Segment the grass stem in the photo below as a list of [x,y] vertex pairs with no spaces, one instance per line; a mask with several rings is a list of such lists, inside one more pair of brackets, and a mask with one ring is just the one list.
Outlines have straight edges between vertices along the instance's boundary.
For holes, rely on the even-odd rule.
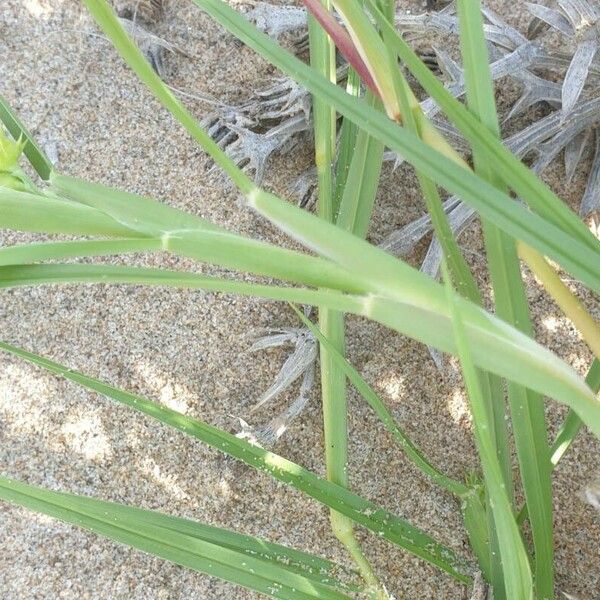
[[572,322],[597,358],[600,358],[600,326],[586,310],[582,304],[562,281],[556,272],[543,256],[523,243],[518,243],[519,256],[523,259],[564,313]]
[[[321,343],[320,350],[322,404],[324,427],[326,470],[328,480],[348,488],[348,436],[346,382],[344,373],[339,369],[327,348]],[[333,223],[336,217],[335,194],[333,178],[333,165],[335,154],[336,130],[336,111],[331,105],[317,97],[313,97],[313,121],[315,144],[315,157],[318,179],[318,214],[325,221]],[[383,598],[387,597],[355,537],[352,521],[334,510],[330,510],[330,521],[333,533],[351,555],[369,588],[369,595],[374,598]],[[328,35],[311,15],[309,20],[310,65],[330,81],[336,82],[335,48]],[[344,355],[344,313],[321,307],[319,311],[320,328],[336,350]],[[323,4],[328,11],[330,6],[326,0]]]

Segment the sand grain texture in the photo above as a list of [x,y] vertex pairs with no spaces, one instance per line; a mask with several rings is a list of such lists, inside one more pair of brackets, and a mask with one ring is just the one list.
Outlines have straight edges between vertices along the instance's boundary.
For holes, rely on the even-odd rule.
[[[163,511],[235,529],[347,562],[328,529],[327,510],[298,493],[231,461],[180,434],[17,360],[0,355],[0,472],[31,483]],[[5,0],[0,9],[0,89],[65,173],[156,197],[244,234],[286,245],[291,243],[258,218],[239,207],[235,192],[195,145],[144,90],[74,0]],[[290,309],[274,303],[189,291],[99,285],[0,290],[0,329],[5,340],[230,430],[268,386],[285,358],[285,349],[249,354],[251,330],[296,324]],[[113,543],[76,528],[2,503],[0,507],[0,595],[4,600],[41,599],[251,599],[258,595]],[[455,364],[442,375],[436,371],[425,348],[364,319],[348,318],[349,358],[378,390],[404,428],[440,468],[457,478],[477,465],[466,406]],[[455,500],[435,488],[410,465],[358,396],[350,392],[351,478],[354,490],[414,522],[460,552],[468,551]],[[169,83],[188,92],[208,94],[234,103],[274,72],[264,61],[236,42],[186,0],[172,0],[155,33],[186,49],[190,57],[168,57]],[[584,432],[555,474],[557,586],[579,598],[600,598],[599,516],[583,498],[584,487],[598,475],[598,442]],[[369,542],[369,555],[396,598],[464,598],[465,590],[440,571],[360,531]],[[374,243],[424,212],[410,169],[385,169],[371,239]],[[530,290],[541,340],[583,372],[589,360],[577,335],[537,286]],[[322,474],[323,443],[319,401],[315,391],[312,403],[276,447],[277,452]],[[308,164],[308,150],[301,156],[276,158],[266,184],[286,194],[286,182]],[[107,262],[218,271],[173,257],[139,256]],[[462,242],[481,282],[485,283],[479,231],[474,225]],[[566,190],[560,165],[554,183],[568,201],[576,204],[584,185],[583,173]],[[40,236],[0,232],[1,245],[30,241]],[[186,101],[198,118],[211,109],[206,103]],[[553,428],[560,422],[563,408],[547,405]],[[425,248],[421,246],[410,262],[417,265]],[[597,308],[592,297],[584,296],[588,306]],[[495,7],[511,11],[508,1]]]

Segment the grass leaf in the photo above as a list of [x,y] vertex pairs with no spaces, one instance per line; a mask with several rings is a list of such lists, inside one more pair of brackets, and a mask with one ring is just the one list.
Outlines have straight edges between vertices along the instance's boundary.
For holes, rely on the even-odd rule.
[[156,512],[71,494],[56,492],[28,485],[0,476],[0,498],[98,533],[115,541],[120,542],[183,566],[215,576],[276,598],[339,600],[352,597],[348,593],[356,591],[356,586],[342,583],[336,577],[344,571],[332,563],[323,559],[224,529],[166,515]]
[[156,238],[160,239],[159,249],[209,263],[309,285],[339,288],[350,291],[365,291],[365,287],[358,282],[356,276],[328,261],[234,234],[203,220],[150,199],[55,174],[52,179],[60,190],[68,193],[71,199],[66,199],[0,188],[0,227],[24,231],[86,235],[114,236],[123,238],[140,237],[148,240],[148,246],[156,247]]
[[[530,507],[530,521],[534,545],[536,594],[541,598],[554,598],[552,493],[550,459],[543,401],[540,395],[514,382],[508,382],[508,394],[515,444],[524,494]],[[500,127],[498,121],[481,9],[479,0],[458,0],[457,5],[459,19],[461,51],[463,58],[468,107],[481,122],[481,128],[500,138]],[[533,331],[515,243],[491,221],[483,218],[482,225],[497,314],[528,335],[533,335]],[[501,190],[505,192],[507,188],[496,173],[496,164],[489,155],[475,147],[474,158],[476,172]],[[512,471],[505,478],[507,492],[511,490],[508,496],[512,501]],[[496,573],[502,573],[505,565],[497,565],[492,555],[492,564]],[[500,417],[504,417],[503,403]],[[497,582],[495,589],[501,589]]]
[[489,433],[492,423],[492,417],[489,413],[483,396],[478,374],[471,358],[471,351],[464,331],[459,304],[456,295],[451,286],[449,275],[444,263],[444,274],[461,366],[470,401],[475,431],[475,436],[482,464],[487,493],[489,494],[489,503],[495,524],[495,532],[498,538],[504,577],[504,585],[507,597],[511,599],[528,600],[533,599],[533,584],[528,557],[521,535],[513,514],[512,506],[507,495],[501,468]]
[[276,66],[284,71],[314,94],[325,99],[341,113],[360,125],[366,131],[408,160],[416,168],[445,188],[458,196],[513,237],[520,239],[558,262],[568,271],[594,290],[600,291],[600,274],[595,267],[599,257],[599,243],[594,239],[591,245],[579,235],[582,225],[573,213],[573,217],[579,224],[576,236],[569,234],[553,223],[526,210],[486,181],[457,167],[455,162],[428,147],[415,136],[398,126],[360,99],[351,96],[316,73],[309,67],[284,50],[265,35],[258,31],[243,17],[220,0],[194,0],[194,2],[246,44],[260,53]]
[[1,95],[0,97],[0,120],[16,141],[23,138],[26,142],[24,149],[24,153],[34,169],[43,180],[48,180],[53,169],[53,165],[45,154],[36,143],[33,137],[21,122],[8,103]]
[[436,483],[456,495],[462,496],[470,492],[469,488],[460,482],[446,476],[434,467],[423,454],[421,450],[417,447],[397,424],[386,406],[373,389],[319,329],[292,304],[297,315],[324,347],[330,352],[338,367],[350,381],[371,407],[377,415],[382,423],[416,466]]
[[215,427],[168,408],[158,403],[116,388],[52,361],[0,341],[0,349],[65,378],[86,388],[97,392],[117,402],[136,410],[202,441],[212,447],[270,475],[281,482],[292,486],[370,530],[444,570],[458,580],[465,582],[469,580],[464,564],[452,551],[406,521],[341,487],[317,476],[297,464]]
[[[470,112],[460,101],[453,97],[389,23],[373,0],[366,0],[369,10],[383,31],[388,33],[390,41],[399,57],[431,97],[438,103],[449,119],[461,132],[472,145],[474,149],[482,152],[494,163],[496,172],[503,182],[525,200],[531,208],[548,222],[556,226],[557,230],[565,232],[592,250],[598,252],[599,242],[573,211],[540,180],[534,172],[529,169],[505,147],[492,130],[482,128],[479,119]],[[514,235],[490,214],[486,214],[475,207],[482,215],[487,216],[506,232],[521,240],[520,235]],[[472,203],[466,196],[461,196],[463,200]],[[460,196],[460,192],[451,190]]]
[[17,191],[6,188],[0,188],[0,228],[7,228],[22,231],[50,233],[59,233],[79,235],[91,235],[125,237],[143,237],[104,213],[91,207],[66,200],[27,192]]
[[154,251],[161,250],[161,240],[156,238],[135,238],[131,239],[121,239],[34,243],[0,247],[0,266],[28,264],[49,260],[98,256],[116,255],[128,253]]
[[[420,278],[403,277],[404,293],[396,295],[394,299],[373,293],[366,296],[346,294],[334,291],[270,286],[204,276],[190,273],[151,269],[97,265],[17,265],[0,267],[0,287],[8,287],[54,283],[125,283],[201,289],[254,296],[316,306],[323,306],[368,317],[417,340],[449,353],[457,352],[446,302],[440,296],[441,286],[427,278],[428,286],[419,288]],[[590,389],[572,369],[548,350],[504,322],[465,300],[460,298],[463,323],[470,346],[475,350],[473,358],[479,367],[531,388],[573,408],[594,434],[600,438],[600,403]]]

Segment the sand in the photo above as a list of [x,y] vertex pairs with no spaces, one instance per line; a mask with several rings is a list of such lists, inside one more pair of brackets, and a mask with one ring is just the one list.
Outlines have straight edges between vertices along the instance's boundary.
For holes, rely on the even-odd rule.
[[[0,472],[27,482],[189,517],[321,554],[347,564],[347,559],[328,530],[327,512],[321,505],[157,423],[4,354],[0,358]],[[265,222],[239,207],[235,193],[196,146],[144,90],[73,0],[5,0],[0,11],[1,91],[57,160],[62,172],[153,196],[251,237],[293,246]],[[285,348],[249,354],[252,330],[297,324],[291,310],[276,303],[191,291],[96,285],[5,290],[0,291],[0,329],[5,340],[229,430],[269,385],[287,355]],[[0,502],[0,596],[4,599],[251,599],[257,594],[154,558],[57,521]],[[404,428],[442,470],[458,478],[477,467],[469,416],[456,365],[450,360],[444,373],[437,372],[424,346],[362,319],[348,318],[348,357],[375,387]],[[359,396],[350,391],[351,460],[349,467],[352,489],[413,522],[467,557],[468,547],[455,500],[439,490],[411,466]],[[233,103],[270,76],[274,70],[247,48],[239,45],[186,0],[171,0],[166,17],[154,31],[186,49],[190,57],[172,56],[168,61],[169,83],[190,93],[210,94]],[[597,511],[584,500],[585,488],[598,478],[599,443],[584,431],[554,474],[557,588],[581,599],[600,598],[599,524]],[[468,592],[439,570],[359,530],[369,557],[396,598],[466,598]],[[424,211],[410,169],[385,167],[370,240],[377,242]],[[591,359],[573,328],[528,276],[538,338],[583,373]],[[275,451],[323,475],[323,437],[317,391],[308,407],[277,445]],[[288,181],[307,165],[309,149],[302,154],[276,158],[266,184],[285,195]],[[171,257],[137,256],[103,262],[185,268],[210,273],[218,270]],[[583,168],[571,185],[564,183],[564,167],[557,165],[550,179],[559,193],[575,207],[582,193],[586,172]],[[487,289],[478,227],[473,225],[462,241],[483,287]],[[42,237],[0,231],[0,244],[22,243]],[[548,402],[548,414],[553,432],[566,411]],[[205,102],[187,100],[198,118],[211,109]],[[261,412],[263,420],[284,406],[284,399]],[[418,265],[427,246],[421,245],[409,262]],[[514,18],[512,1],[495,5]],[[599,310],[591,295],[582,294],[587,306]]]

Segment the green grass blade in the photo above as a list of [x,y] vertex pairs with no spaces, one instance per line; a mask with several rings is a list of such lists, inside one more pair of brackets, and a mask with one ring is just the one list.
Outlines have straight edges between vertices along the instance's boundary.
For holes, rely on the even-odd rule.
[[146,198],[53,174],[52,179],[76,201],[0,188],[0,227],[24,231],[81,235],[94,235],[145,238],[149,246],[156,247],[156,241],[148,238],[160,237],[159,249],[226,267],[317,286],[322,286],[354,291],[364,290],[355,275],[322,258],[311,256],[233,234],[203,221],[185,213]]
[[431,464],[419,449],[396,423],[393,417],[383,402],[372,388],[320,330],[292,304],[297,315],[319,341],[330,352],[338,367],[372,408],[386,428],[416,466],[436,483],[456,495],[462,496],[471,492],[467,486],[443,474]]
[[[341,228],[352,232],[361,238],[365,238],[370,221],[379,182],[384,148],[382,144],[360,128],[354,141],[355,145],[350,162],[349,169],[342,195],[336,224]],[[369,92],[367,101],[372,105],[376,105],[376,101]]]
[[19,119],[6,100],[0,95],[0,120],[15,140],[21,139],[25,139],[26,143],[24,149],[24,153],[34,169],[43,180],[48,180],[53,168],[52,164],[45,154],[36,143],[33,137]]
[[[319,193],[318,191],[317,210],[320,217],[329,222],[333,222],[334,218],[333,207],[333,164],[335,153],[336,129],[336,112],[328,103],[317,96],[313,96],[313,126],[315,141],[315,163],[317,170]],[[334,85],[337,81],[335,59],[335,50],[328,37],[313,17],[309,16],[308,26],[309,30],[310,58],[311,67]]]
[[[347,488],[349,480],[347,468],[348,460],[347,398],[345,380],[334,364],[327,349],[320,346],[320,375],[324,438],[325,467],[327,480]],[[335,152],[336,128],[336,113],[329,104],[313,95],[313,127],[318,190],[317,195],[317,212],[320,218],[328,222],[333,222],[335,209],[334,200],[333,164]],[[310,62],[311,67],[332,83],[336,83],[335,51],[327,35],[313,16],[309,14],[308,23]],[[353,558],[365,577],[365,581],[372,577],[370,566],[366,563],[355,538],[353,524],[345,515],[332,510],[329,515],[332,532]],[[343,313],[321,306],[318,311],[319,322],[332,338],[337,348],[343,351],[345,343],[344,320]],[[329,13],[330,5],[326,0],[319,4],[320,10],[325,14]]]
[[[417,176],[434,226],[434,230],[441,243],[443,252],[452,272],[452,276],[463,296],[478,304],[482,304],[480,294],[470,271],[460,252],[449,225],[435,184],[417,170]],[[483,536],[478,528],[470,520],[473,516],[477,507],[481,508],[485,517],[485,511],[471,493],[466,495],[465,486],[446,477],[427,462],[398,429],[383,405],[372,406],[386,426],[391,427],[392,435],[398,440],[414,463],[439,484],[465,497],[465,523],[477,557],[482,557],[483,569],[486,573],[490,573],[488,535]],[[404,126],[420,137],[419,126],[423,117],[421,109],[400,72],[392,70],[395,80],[395,87],[402,113]],[[508,447],[508,439],[503,409],[501,417],[494,422],[494,439],[503,441],[502,464],[506,473],[511,474]],[[500,400],[500,406],[504,407],[500,379],[485,372],[480,372],[492,409],[494,397]],[[390,64],[395,64],[396,56],[389,56]],[[372,402],[379,399],[375,396],[371,396]],[[359,388],[365,397],[365,390]],[[493,388],[495,395],[490,394]]]
[[[559,229],[569,233],[572,237],[597,252],[599,242],[573,211],[568,208],[541,180],[504,146],[493,131],[481,128],[479,119],[469,112],[462,103],[452,96],[396,31],[387,23],[385,18],[373,0],[366,0],[369,10],[383,31],[387,32],[399,57],[427,92],[439,105],[451,121],[463,134],[476,150],[480,150],[494,162],[496,172],[505,184],[522,196],[532,209]],[[505,227],[501,228],[510,233]]]
[[368,282],[364,281],[329,260],[289,250],[232,234],[208,231],[201,233],[176,233],[163,238],[163,248],[174,253],[201,261],[230,268],[311,286],[328,288],[354,292],[362,292],[368,288]]
[[381,143],[362,130],[358,132],[356,149],[351,162],[351,174],[348,178],[340,208],[340,218],[337,226],[348,228],[356,235],[364,239],[367,234],[371,219],[379,183],[379,179],[382,167],[384,147]]
[[470,401],[474,424],[476,441],[482,464],[486,487],[495,524],[495,530],[498,540],[504,576],[504,581],[507,597],[512,599],[529,600],[533,597],[533,584],[527,552],[514,517],[511,504],[505,488],[502,472],[490,434],[492,416],[487,409],[482,393],[479,378],[471,357],[471,351],[464,331],[459,304],[451,285],[448,271],[444,264],[446,283],[461,366]]
[[175,208],[151,198],[123,191],[54,172],[50,177],[49,182],[52,190],[61,196],[92,208],[102,211],[129,229],[143,235],[158,236],[167,231],[213,231],[228,232],[225,229],[197,216]]
[[[433,182],[417,170],[417,176],[434,226],[434,230],[441,243],[446,262],[449,266],[454,280],[458,288],[464,296],[477,304],[481,304],[481,298],[476,284],[455,240],[444,212],[437,188]],[[511,475],[510,458],[501,384],[499,379],[485,372],[479,373],[486,390],[486,401],[493,412],[497,404],[502,408],[499,418],[494,419],[493,437],[501,451],[499,455],[505,476],[506,482]],[[426,124],[419,105],[403,76],[395,67],[396,56],[390,52],[389,59],[395,87],[403,117],[403,125],[416,136],[423,137],[419,127]],[[482,568],[488,575],[492,572],[489,566],[490,556],[498,556],[498,552],[490,552],[489,539],[495,540],[495,535],[482,534],[479,522],[476,526],[472,521],[478,507],[485,515],[485,511],[477,498],[471,494],[463,500],[465,507],[464,514],[466,527],[476,555],[482,560]],[[429,464],[416,464],[426,470],[440,482],[444,482],[444,476],[435,472]]]
[[[321,391],[325,446],[326,472],[328,480],[348,488],[348,439],[346,382],[327,349],[320,346]],[[317,212],[324,221],[334,223],[336,208],[334,193],[333,166],[335,154],[337,115],[334,108],[317,97],[313,97],[313,123],[315,146],[315,163],[317,168],[318,182]],[[331,510],[330,519],[333,532],[353,558],[369,588],[369,595],[374,598],[387,597],[363,552],[355,536],[352,523],[347,516]],[[336,50],[328,35],[311,15],[308,22],[311,66],[331,82],[336,84]],[[319,322],[334,342],[336,348],[343,352],[345,344],[344,314],[325,307],[319,307]],[[329,9],[328,0],[324,0],[322,10],[326,14]]]
[[[417,169],[417,176],[429,212],[436,236],[440,243],[445,262],[451,275],[453,283],[460,294],[478,305],[482,305],[481,295],[470,270],[462,255],[449,224],[435,183]],[[507,489],[512,491],[512,474],[507,425],[505,417],[504,400],[501,379],[487,372],[479,370],[478,373],[483,390],[483,397],[488,406],[489,413],[493,415],[491,435],[495,445]],[[432,130],[432,126],[424,115],[419,104],[402,73],[398,70],[394,70],[397,92],[400,99],[404,126],[425,141]],[[384,33],[388,46],[388,58],[391,64],[395,65],[397,58],[389,42],[389,36]],[[490,556],[494,556],[493,546],[496,536],[492,533],[485,538],[491,541]],[[476,536],[473,528],[469,528],[471,539],[482,540],[481,536]],[[480,554],[482,543],[475,550]],[[468,165],[459,163],[463,168],[468,169]],[[433,140],[427,142],[435,147]],[[494,526],[490,519],[490,527]],[[468,518],[470,513],[465,512]]]
[[48,284],[83,284],[87,283],[153,285],[186,289],[196,289],[259,297],[268,299],[335,308],[349,312],[360,312],[363,301],[361,297],[328,290],[318,290],[258,284],[191,273],[148,268],[126,267],[107,265],[75,264],[0,265],[0,288],[4,288]]
[[[550,459],[542,396],[512,382],[508,383],[508,393],[515,443],[524,493],[529,507],[535,558],[535,579],[536,596],[543,599],[552,599],[554,594],[552,493]],[[496,110],[494,92],[483,28],[483,20],[479,0],[458,0],[457,6],[460,26],[461,50],[464,64],[468,106],[484,127],[499,139],[500,131]],[[491,222],[483,219],[484,237],[493,287],[497,315],[529,335],[533,335],[533,331],[515,243]],[[475,148],[474,157],[476,171],[504,192],[506,188],[495,174],[496,166],[489,156]]]
[[[480,7],[474,5],[467,8],[461,0],[457,3],[460,26],[460,40],[470,109],[478,115],[483,124],[499,135],[496,111],[490,74],[486,64],[481,63],[487,59],[487,47],[480,43],[482,38],[476,28],[481,25],[477,20],[481,20]],[[494,428],[493,440],[501,469],[504,487],[508,499],[512,504],[514,494],[511,456],[508,447],[507,419],[502,381],[496,380],[497,387],[489,397],[482,389],[484,401],[488,400],[488,413]],[[499,537],[491,504],[492,499],[490,494],[486,494],[487,510],[487,521],[489,532],[489,578],[496,600],[506,600],[505,575]],[[497,312],[503,310],[503,301],[496,296],[497,292],[505,297],[511,293],[498,290],[499,274],[506,274],[503,247],[495,244],[504,234],[485,218],[482,222],[488,262],[494,287]],[[475,153],[475,171],[503,191],[507,190],[497,182],[478,154]],[[516,264],[519,279],[515,284],[521,288],[518,260]],[[501,428],[504,437],[499,438],[497,432]]]
[[[393,299],[375,294],[360,296],[331,291],[280,287],[207,277],[190,273],[138,268],[97,265],[24,265],[0,267],[0,287],[8,287],[54,283],[125,283],[201,289],[254,296],[316,306],[323,306],[368,317],[412,338],[449,353],[457,353],[446,302],[439,297],[440,285],[425,277],[431,287],[419,291],[419,278],[403,278],[406,293]],[[600,403],[582,379],[567,365],[552,353],[530,338],[465,300],[461,298],[461,311],[470,346],[474,349],[474,359],[479,367],[532,388],[574,409],[594,434],[600,438]]]
[[[345,381],[332,362],[326,349],[321,348],[320,358],[321,368],[321,391],[323,411],[327,479],[347,488],[348,483],[347,462],[347,409]],[[334,218],[333,179],[333,163],[335,151],[336,129],[336,115],[331,106],[317,97],[313,97],[313,125],[315,144],[315,162],[317,170],[318,186],[317,211],[321,219],[331,223]],[[335,51],[327,35],[311,15],[308,22],[311,66],[328,80],[335,83],[336,79]],[[336,347],[343,351],[344,343],[344,319],[343,314],[325,307],[319,307],[319,319],[321,324],[335,340]],[[331,513],[331,520],[334,533],[341,538],[346,531],[348,537],[352,538],[351,524],[346,523],[344,517]],[[323,10],[329,10],[329,5],[325,2]],[[347,544],[349,540],[341,539],[342,543]]]
[[[335,183],[333,207],[334,216],[337,217],[342,196],[344,192],[346,182],[350,169],[350,165],[354,152],[358,130],[358,126],[349,119],[343,118],[340,130],[335,170]],[[346,88],[348,94],[359,97],[360,93],[360,79],[355,70],[349,67]]]
[[[194,2],[250,47],[256,50],[314,94],[325,98],[336,107],[339,112],[357,122],[369,133],[403,156],[416,168],[451,192],[456,194],[512,236],[522,240],[558,262],[568,271],[594,290],[600,291],[600,274],[595,267],[598,259],[598,242],[592,247],[563,231],[559,227],[519,206],[506,195],[475,175],[456,168],[456,163],[430,148],[413,135],[399,127],[363,101],[353,97],[317,74],[309,67],[284,50],[269,38],[259,32],[243,17],[220,0],[194,0]],[[251,194],[249,199],[252,206],[256,194]]]
[[[570,410],[553,443],[551,449],[551,463],[554,468],[564,455],[572,443],[582,426],[582,422],[575,412]],[[595,359],[590,368],[585,381],[596,395],[600,389],[600,360]]]
[[117,402],[136,410],[202,441],[212,447],[272,476],[276,479],[299,490],[412,553],[436,565],[460,581],[467,582],[469,578],[465,573],[463,564],[452,551],[437,542],[425,533],[387,511],[339,486],[315,475],[299,465],[217,428],[192,418],[140,396],[123,391],[52,361],[0,341],[0,349],[65,378],[86,388],[97,392]]
[[[582,428],[583,423],[574,410],[570,409],[551,447],[551,464],[553,470],[565,454]],[[600,360],[595,359],[589,369],[585,380],[595,395],[600,389]],[[518,517],[518,522],[521,523],[528,517],[528,509],[526,503],[521,510]]]
[[457,11],[459,22],[460,45],[465,73],[465,82],[469,109],[492,134],[499,138],[500,130],[494,96],[494,88],[490,70],[488,49],[484,34],[484,27],[481,6],[479,0],[457,0]]
[[49,233],[59,233],[79,235],[94,235],[124,237],[143,237],[104,213],[91,207],[52,197],[26,192],[21,192],[6,188],[0,188],[0,228],[12,229],[22,231]]
[[195,570],[203,572],[276,598],[287,598],[301,600],[308,598],[338,600],[351,597],[345,593],[354,589],[336,580],[333,574],[334,565],[323,560],[248,536],[155,512],[70,494],[55,492],[25,484],[0,476],[0,498],[98,533],[106,537]]
[[120,239],[84,241],[50,242],[27,244],[0,247],[0,266],[12,265],[29,264],[49,260],[115,255],[127,253],[155,251],[161,250],[161,240],[154,238],[136,238],[132,239]]
[[168,87],[160,78],[122,27],[113,9],[106,0],[83,0],[86,6],[100,27],[119,53],[140,79],[171,114],[183,125],[186,130],[227,174],[243,193],[249,193],[254,187],[253,182],[235,164],[199,125],[191,114],[175,96]]
[[328,261],[234,234],[205,220],[176,209],[152,199],[53,173],[51,180],[54,189],[71,199],[105,212],[116,221],[143,235],[160,236],[164,249],[194,259],[230,268],[311,285],[354,291],[364,290],[355,276]]
[[487,513],[489,506],[486,511],[485,496],[482,483],[476,484],[472,484],[471,491],[463,497],[461,509],[464,525],[467,532],[472,551],[477,558],[479,567],[484,576],[487,581],[491,581],[494,574],[492,567],[490,542],[489,517]]
[[[583,424],[576,412],[570,409],[551,448],[551,461],[552,467],[555,467],[562,458],[570,446],[581,429]],[[593,391],[598,392],[598,384]],[[586,379],[591,388],[593,385]],[[596,359],[595,365],[600,364]]]

